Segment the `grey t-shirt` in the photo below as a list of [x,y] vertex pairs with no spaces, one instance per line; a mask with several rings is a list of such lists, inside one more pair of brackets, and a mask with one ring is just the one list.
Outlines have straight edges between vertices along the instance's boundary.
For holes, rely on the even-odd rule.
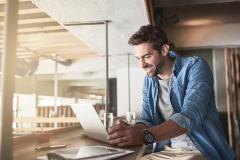
[[[158,108],[159,112],[161,112],[166,121],[167,120],[174,114],[174,111],[171,104],[170,99],[168,92],[169,85],[170,79],[165,79],[167,80],[159,80],[159,103]],[[183,134],[181,135],[171,139],[171,147],[174,148],[179,148],[189,150],[196,150],[196,148],[195,146],[190,139],[186,134]]]

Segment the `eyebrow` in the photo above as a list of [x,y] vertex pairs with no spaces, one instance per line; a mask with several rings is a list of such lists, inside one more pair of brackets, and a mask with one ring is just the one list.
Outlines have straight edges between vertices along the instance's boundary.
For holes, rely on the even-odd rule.
[[146,53],[146,54],[140,57],[135,56],[136,59],[144,58],[145,56],[152,55],[152,53]]

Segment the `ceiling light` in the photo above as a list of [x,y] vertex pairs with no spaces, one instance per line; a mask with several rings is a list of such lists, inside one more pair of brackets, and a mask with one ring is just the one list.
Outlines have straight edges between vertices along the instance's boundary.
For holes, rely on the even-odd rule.
[[182,22],[181,25],[186,26],[197,26],[208,25],[220,23],[219,21],[210,19],[193,19],[195,20],[190,20]]

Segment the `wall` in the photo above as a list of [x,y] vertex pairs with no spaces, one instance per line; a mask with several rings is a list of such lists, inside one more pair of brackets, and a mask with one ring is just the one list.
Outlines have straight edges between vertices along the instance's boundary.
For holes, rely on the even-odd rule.
[[[53,94],[53,81],[37,81],[33,78],[35,77],[25,77],[23,78],[16,78],[15,81],[15,93],[27,94],[31,94],[36,93],[39,95],[43,95],[52,96]],[[33,86],[36,85],[36,87]]]
[[[131,67],[130,70],[130,111],[140,112],[141,108],[142,92],[142,86],[145,73],[142,69],[134,67]],[[125,115],[125,113],[129,111],[129,104],[128,85],[128,69],[126,68],[122,68],[117,70],[117,98],[118,96],[117,102],[118,110],[117,108],[117,113],[120,117],[120,115]]]
[[238,23],[234,23],[230,24],[213,25],[199,26],[189,26],[185,27],[181,26],[177,27],[170,27],[165,30],[168,34],[169,40],[173,42],[177,46],[175,47],[182,48],[212,48],[218,46],[218,47],[233,46],[239,46],[240,44],[240,24]]
[[[29,77],[15,78],[15,93],[24,94],[33,94],[37,93],[39,95],[53,96],[54,89],[53,86],[53,80],[43,81],[38,81],[33,77],[35,76],[33,76]],[[59,92],[61,93],[62,90],[63,90],[60,85]]]
[[209,65],[212,70],[213,68],[212,53],[212,49],[191,49],[186,50],[179,50],[176,52],[180,55],[185,56],[197,56],[205,59]]
[[216,103],[219,111],[227,111],[226,104],[226,90],[225,73],[224,56],[224,49],[219,48],[217,49],[213,49],[213,63],[214,73],[215,85],[215,89]]

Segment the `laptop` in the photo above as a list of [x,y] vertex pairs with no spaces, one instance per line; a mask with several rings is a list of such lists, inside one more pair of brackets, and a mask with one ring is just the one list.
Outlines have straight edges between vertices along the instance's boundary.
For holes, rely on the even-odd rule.
[[84,131],[84,135],[85,135],[96,140],[97,140],[108,143],[108,142],[107,138],[108,134],[93,105],[88,103],[81,103],[79,104],[75,104],[71,105],[71,107],[76,116],[80,123]]

